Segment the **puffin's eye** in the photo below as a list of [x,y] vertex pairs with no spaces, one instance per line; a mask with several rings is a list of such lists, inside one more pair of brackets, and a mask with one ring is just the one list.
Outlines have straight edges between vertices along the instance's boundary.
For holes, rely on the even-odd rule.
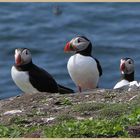
[[77,40],[78,43],[85,41],[83,39],[79,37]]
[[128,63],[131,64],[132,64],[130,60]]
[[77,41],[79,44],[81,41],[79,37]]
[[25,51],[26,55],[28,55],[28,51],[27,50]]

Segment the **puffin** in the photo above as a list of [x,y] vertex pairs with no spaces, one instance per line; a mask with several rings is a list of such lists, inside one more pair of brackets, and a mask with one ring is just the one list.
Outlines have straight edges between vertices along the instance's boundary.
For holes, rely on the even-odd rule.
[[135,74],[134,67],[134,60],[132,58],[124,57],[126,58],[121,58],[120,61],[120,67],[121,77],[121,81],[118,82],[114,87],[114,89],[122,88],[123,87],[128,85],[128,86],[132,84],[132,81],[134,84],[134,72]]
[[71,41],[67,42],[64,48],[64,52],[73,52],[74,54],[69,59],[67,63],[67,66],[68,72],[71,78],[75,84],[78,88],[78,91],[81,92],[87,90],[91,90],[99,87],[98,86],[99,79],[102,74],[102,68],[99,61],[96,58],[92,57],[92,45],[91,41],[84,36],[76,36],[78,37],[74,37]]
[[68,93],[72,93],[75,92],[71,89],[63,86],[57,83],[53,77],[45,70],[41,68],[34,64],[32,60],[32,56],[30,50],[27,48],[19,48],[15,49],[15,64],[12,66],[11,71],[11,76],[16,85],[25,93],[38,93],[45,92],[54,93],[58,93],[58,92],[62,94]]

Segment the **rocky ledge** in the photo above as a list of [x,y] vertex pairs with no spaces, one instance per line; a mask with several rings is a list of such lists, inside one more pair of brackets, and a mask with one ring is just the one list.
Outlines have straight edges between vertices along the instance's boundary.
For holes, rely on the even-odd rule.
[[0,101],[0,125],[1,123],[0,130],[1,132],[0,137],[140,137],[140,91],[138,90],[132,91],[120,90],[98,89],[82,93],[68,94],[51,94],[47,93],[27,94],[22,94],[21,96],[15,97]]

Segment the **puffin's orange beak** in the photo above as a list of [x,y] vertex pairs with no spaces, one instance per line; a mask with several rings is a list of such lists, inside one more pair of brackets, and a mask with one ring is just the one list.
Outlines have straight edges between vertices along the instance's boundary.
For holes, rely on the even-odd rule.
[[68,42],[64,48],[64,52],[69,52],[78,50],[77,49],[77,47],[73,45],[69,42]]
[[120,66],[120,70],[123,71],[125,70],[125,63],[123,62]]
[[19,53],[15,58],[15,61],[16,65],[20,65],[22,61],[21,56]]

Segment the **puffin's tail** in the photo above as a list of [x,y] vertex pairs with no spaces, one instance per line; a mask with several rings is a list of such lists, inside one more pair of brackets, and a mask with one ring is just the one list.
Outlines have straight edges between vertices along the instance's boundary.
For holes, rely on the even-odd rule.
[[62,94],[74,93],[74,90],[71,89],[58,84],[58,91],[61,95]]

